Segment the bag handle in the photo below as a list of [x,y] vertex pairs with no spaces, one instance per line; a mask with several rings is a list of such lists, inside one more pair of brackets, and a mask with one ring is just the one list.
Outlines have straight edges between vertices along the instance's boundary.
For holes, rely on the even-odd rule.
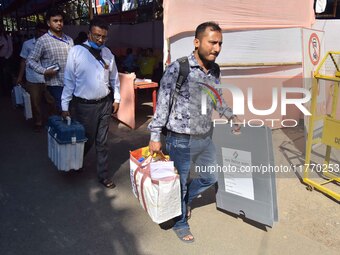
[[160,151],[156,153],[156,157],[157,155],[160,156],[161,160],[164,161],[169,161],[167,157],[166,157],[162,151]]
[[72,125],[71,124],[71,117],[70,116],[66,116],[65,120],[66,120],[68,126]]

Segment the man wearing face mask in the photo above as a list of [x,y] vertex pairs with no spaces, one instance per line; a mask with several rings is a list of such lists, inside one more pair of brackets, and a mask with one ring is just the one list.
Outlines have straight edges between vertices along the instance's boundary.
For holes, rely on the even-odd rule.
[[107,38],[108,30],[108,26],[106,22],[98,18],[94,18],[90,23],[88,36],[88,40],[84,44],[74,46],[70,51],[67,60],[64,77],[64,87],[61,99],[63,117],[70,116],[69,108],[71,99],[75,114],[74,118],[84,125],[86,136],[88,140],[85,144],[85,156],[95,142],[96,149],[97,171],[98,181],[107,188],[113,188],[116,186],[109,176],[108,167],[108,152],[107,139],[111,114],[118,111],[120,99],[120,85],[117,68],[114,56],[108,48],[104,44]]

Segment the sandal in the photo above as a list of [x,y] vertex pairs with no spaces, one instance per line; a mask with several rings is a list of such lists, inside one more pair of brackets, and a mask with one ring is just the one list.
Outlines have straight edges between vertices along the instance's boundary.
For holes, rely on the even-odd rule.
[[107,188],[112,189],[116,187],[116,186],[112,180],[108,179],[102,179],[98,181],[100,182],[98,183],[100,183]]
[[[189,228],[183,228],[181,229],[173,229],[173,230],[176,234],[179,239],[183,242],[188,243],[192,243],[194,242],[194,238]],[[190,238],[187,236],[191,236],[193,238],[191,239],[186,240],[185,238]]]

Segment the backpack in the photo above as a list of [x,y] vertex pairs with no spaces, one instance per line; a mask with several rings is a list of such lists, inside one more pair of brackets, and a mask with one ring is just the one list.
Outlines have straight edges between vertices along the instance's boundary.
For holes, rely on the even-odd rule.
[[[177,101],[177,97],[180,90],[182,86],[186,80],[189,74],[190,70],[189,61],[188,62],[188,57],[183,57],[176,60],[178,61],[180,66],[179,69],[179,75],[177,79],[175,91],[173,94],[171,101],[170,110],[171,110],[173,104],[173,100],[176,99]],[[218,65],[219,64],[213,63],[214,66],[216,70],[216,72],[215,76],[218,77],[220,76],[220,69]]]
[[[179,61],[179,74],[176,83],[176,87],[174,92],[172,95],[169,110],[167,122],[166,122],[164,127],[162,129],[162,134],[166,136],[167,130],[166,126],[168,122],[169,116],[171,112],[172,108],[172,106],[176,103],[178,94],[182,86],[187,79],[188,75],[189,75],[190,69],[188,58],[187,56],[177,59],[178,63]],[[218,78],[220,75],[220,70],[219,66],[215,63],[214,63],[216,70],[217,73],[215,74]]]

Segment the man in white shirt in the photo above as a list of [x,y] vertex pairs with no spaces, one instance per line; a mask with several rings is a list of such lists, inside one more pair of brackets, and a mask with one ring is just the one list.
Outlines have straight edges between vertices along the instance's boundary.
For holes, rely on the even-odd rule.
[[24,72],[26,77],[25,89],[27,90],[30,95],[32,108],[32,112],[34,124],[34,131],[39,133],[42,129],[43,121],[43,113],[41,107],[42,98],[46,101],[49,115],[55,114],[56,112],[55,102],[54,99],[47,89],[45,82],[44,75],[40,74],[36,72],[27,65],[26,66],[26,61],[30,53],[34,48],[37,39],[47,32],[47,26],[41,23],[38,23],[35,28],[35,37],[24,42],[20,53],[21,61],[17,80],[17,84],[24,84],[23,80]]
[[113,188],[116,186],[109,177],[108,166],[108,152],[107,139],[112,108],[114,113],[118,111],[120,99],[120,85],[117,68],[114,56],[108,48],[104,44],[107,38],[108,28],[107,23],[100,19],[96,18],[90,21],[88,39],[84,44],[74,46],[69,52],[65,69],[64,78],[64,87],[61,98],[62,112],[63,117],[70,116],[69,109],[71,100],[74,107],[75,115],[75,119],[84,125],[87,139],[89,140],[85,143],[85,156],[94,142],[96,147],[97,165],[97,175],[100,183],[107,188]]

